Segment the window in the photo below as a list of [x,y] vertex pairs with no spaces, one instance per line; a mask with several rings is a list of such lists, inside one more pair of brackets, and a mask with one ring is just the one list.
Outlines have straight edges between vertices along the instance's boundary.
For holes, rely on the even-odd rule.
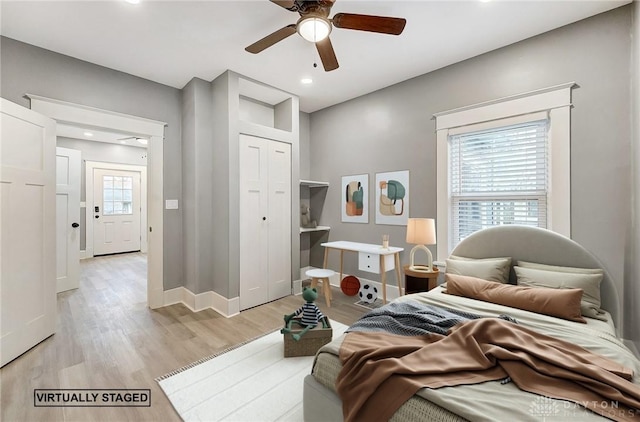
[[133,178],[128,176],[105,176],[103,178],[103,215],[132,215],[132,204]]
[[547,228],[546,212],[547,208],[547,134],[548,120],[541,120],[487,130],[449,136],[449,181],[450,197],[449,218],[452,224],[452,239],[454,245],[477,230],[497,225],[508,224],[521,224]]
[[570,237],[570,123],[571,89],[575,84],[568,83],[557,86],[436,114],[437,152],[437,259],[444,260],[461,240],[478,230],[496,225],[511,224],[530,225],[549,229]]

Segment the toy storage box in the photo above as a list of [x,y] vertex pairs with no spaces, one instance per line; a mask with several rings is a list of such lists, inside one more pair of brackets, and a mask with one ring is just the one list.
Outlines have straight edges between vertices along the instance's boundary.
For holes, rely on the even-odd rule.
[[328,328],[322,328],[322,323],[307,332],[299,341],[295,341],[292,336],[292,334],[300,333],[303,329],[292,329],[292,332],[284,334],[284,357],[309,356],[313,356],[324,345],[328,343],[332,340],[332,330],[331,323],[327,317]]

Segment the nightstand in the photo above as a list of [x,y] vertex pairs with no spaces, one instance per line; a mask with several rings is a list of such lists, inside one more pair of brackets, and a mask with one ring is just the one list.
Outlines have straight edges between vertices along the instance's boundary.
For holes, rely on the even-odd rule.
[[423,292],[428,291],[436,287],[439,274],[438,268],[433,267],[433,271],[429,272],[414,271],[410,269],[408,264],[403,267],[405,275],[405,289],[404,294]]

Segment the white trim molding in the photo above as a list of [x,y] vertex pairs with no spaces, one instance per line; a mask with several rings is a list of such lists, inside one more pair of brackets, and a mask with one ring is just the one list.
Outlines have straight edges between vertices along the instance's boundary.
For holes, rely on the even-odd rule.
[[147,204],[148,208],[147,225],[144,229],[148,236],[148,244],[147,303],[150,308],[157,308],[163,306],[164,301],[163,244],[163,149],[165,122],[157,121],[144,118],[96,108],[31,94],[26,94],[31,104],[31,109],[53,119],[58,123],[80,127],[89,127],[99,130],[116,131],[149,138],[147,149],[147,188]]
[[185,287],[181,286],[164,292],[163,301],[163,306],[167,306],[179,303],[181,303],[193,312],[198,312],[207,309],[211,309],[227,318],[229,318],[239,314],[239,297],[231,298],[226,298],[212,291],[203,292],[199,294],[195,294]]
[[437,260],[442,261],[448,257],[452,248],[450,234],[450,223],[449,161],[449,136],[454,133],[470,132],[480,128],[498,127],[511,124],[515,121],[532,121],[544,113],[549,118],[549,172],[550,180],[548,204],[548,228],[570,238],[571,233],[570,208],[570,124],[571,90],[578,85],[574,82],[564,84],[433,114],[436,121],[437,168]]

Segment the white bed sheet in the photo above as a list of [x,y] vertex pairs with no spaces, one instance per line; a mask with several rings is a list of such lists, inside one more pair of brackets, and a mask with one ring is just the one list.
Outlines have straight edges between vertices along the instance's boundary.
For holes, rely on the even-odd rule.
[[[583,421],[603,421],[602,417],[585,409],[581,406],[567,401],[546,399],[540,396],[524,392],[512,383],[502,384],[496,380],[480,384],[433,389],[423,388],[418,392],[422,397],[467,419],[475,421],[492,421],[501,420],[499,415],[508,416],[509,420],[528,421],[566,421],[570,420]],[[640,384],[640,362],[615,334],[615,328],[609,315],[607,322],[585,317],[587,325],[518,309],[443,293],[441,286],[429,292],[413,294],[400,297],[397,301],[413,300],[427,304],[458,309],[485,316],[496,316],[506,314],[516,319],[520,325],[527,327],[548,335],[577,344],[591,351],[607,357],[634,370],[634,383]],[[611,412],[616,412],[616,403],[610,403]],[[640,410],[636,416],[640,419]]]

